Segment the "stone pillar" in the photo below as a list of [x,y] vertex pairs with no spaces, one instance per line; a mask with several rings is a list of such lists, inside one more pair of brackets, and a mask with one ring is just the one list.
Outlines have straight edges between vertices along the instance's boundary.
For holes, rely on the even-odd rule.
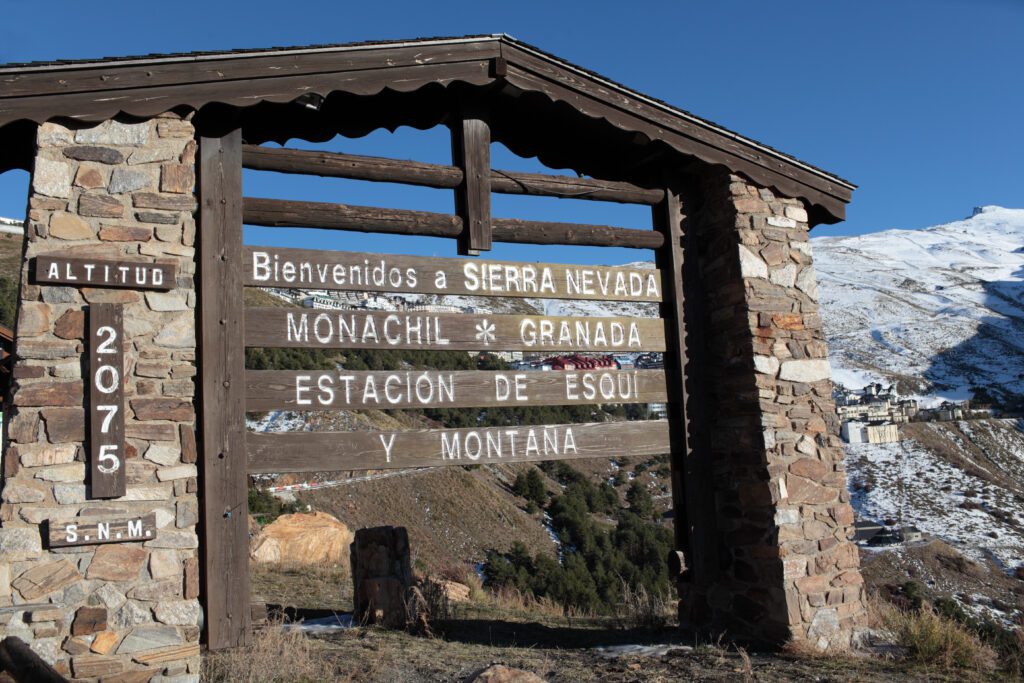
[[784,198],[723,171],[705,176],[686,228],[695,232],[696,254],[687,254],[687,263],[698,262],[704,289],[706,353],[704,391],[709,402],[710,451],[721,575],[702,582],[691,598],[699,602],[689,612],[703,615],[711,627],[769,642],[806,641],[821,649],[845,646],[865,613],[857,547],[848,539],[853,521],[840,441],[808,235],[808,214],[800,200]]
[[[17,635],[65,675],[87,681],[145,669],[167,681],[198,680],[201,609],[198,601],[197,476],[194,428],[195,324],[193,195],[195,142],[191,122],[170,114],[142,123],[109,122],[75,130],[49,123],[39,127],[29,206],[17,328],[13,407],[8,426],[9,446],[3,456],[3,485],[0,517],[0,635]],[[127,494],[114,500],[91,500],[87,488],[83,373],[88,358],[83,342],[84,310],[97,301],[124,305]],[[177,287],[168,292],[37,285],[29,283],[29,259],[44,253],[70,250],[74,256],[170,261],[178,265]],[[127,517],[155,513],[158,535],[151,541],[47,549],[41,538],[44,521],[94,515]]]

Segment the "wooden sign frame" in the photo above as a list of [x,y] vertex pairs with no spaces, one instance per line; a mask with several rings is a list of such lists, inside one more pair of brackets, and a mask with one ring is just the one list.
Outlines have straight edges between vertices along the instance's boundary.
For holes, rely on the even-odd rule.
[[[200,401],[202,431],[203,535],[208,643],[211,650],[242,644],[250,638],[247,526],[236,510],[245,509],[249,474],[356,470],[584,458],[670,454],[677,533],[687,528],[687,502],[680,499],[686,477],[682,466],[692,449],[686,439],[684,369],[687,365],[680,275],[681,214],[663,210],[671,188],[632,188],[627,198],[620,182],[613,194],[554,190],[550,194],[654,205],[654,230],[494,218],[488,215],[479,161],[486,158],[480,149],[456,150],[461,182],[450,185],[474,200],[458,202],[456,215],[243,197],[242,168],[246,165],[240,129],[199,137],[198,171],[201,340]],[[296,383],[301,375],[320,378],[318,373],[246,372],[243,359],[246,347],[538,352],[543,354],[666,352],[666,369],[647,378],[635,401],[608,399],[607,403],[667,403],[669,420],[610,421],[602,423],[371,432],[249,432],[245,420],[245,410],[357,409],[361,406],[298,405]],[[535,293],[528,283],[545,264],[403,256],[243,246],[242,224],[456,238],[463,253],[486,249],[492,242],[656,249],[656,270],[591,266],[569,290],[565,282]],[[402,306],[406,294],[639,302],[657,303],[660,317],[586,317],[461,313]],[[243,308],[246,287],[389,293],[401,311],[366,308]],[[478,377],[463,386],[477,386],[451,407],[484,408],[489,405],[566,405],[605,402],[568,393],[561,371],[538,372],[504,389],[523,392],[528,401],[502,403],[495,378]],[[546,189],[607,181],[553,177],[528,184],[530,194],[548,194]],[[277,162],[295,151],[283,150],[267,163],[249,168],[318,174],[324,165],[293,167]],[[644,295],[612,286],[618,273],[634,273],[644,284]],[[459,130],[459,143],[479,148],[488,136]],[[548,275],[553,282],[576,266],[555,264]],[[338,168],[348,162],[334,153],[316,153]],[[612,325],[621,326],[623,342],[611,342]],[[253,256],[262,252],[262,270],[256,278]],[[476,187],[460,185],[469,172]],[[368,178],[406,183],[402,178]],[[389,408],[412,403],[401,398]],[[462,457],[451,457],[458,442]]]
[[125,373],[124,354],[123,308],[120,304],[96,303],[90,305],[88,310],[89,330],[88,338],[89,360],[88,384],[89,388],[89,448],[90,490],[92,498],[117,498],[125,495],[126,490],[124,396]]

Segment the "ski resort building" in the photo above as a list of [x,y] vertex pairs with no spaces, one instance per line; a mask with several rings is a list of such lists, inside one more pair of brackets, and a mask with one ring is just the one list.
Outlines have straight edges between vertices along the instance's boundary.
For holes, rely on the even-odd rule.
[[856,421],[847,421],[842,424],[841,433],[842,439],[848,443],[891,443],[900,441],[898,425],[890,422],[873,424]]

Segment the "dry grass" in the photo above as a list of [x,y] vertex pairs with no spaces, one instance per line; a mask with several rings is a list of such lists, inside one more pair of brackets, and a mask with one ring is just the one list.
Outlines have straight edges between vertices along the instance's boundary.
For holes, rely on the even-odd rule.
[[250,573],[253,595],[258,596],[270,604],[307,609],[333,609],[339,611],[352,611],[352,583],[349,568],[339,565],[308,565],[284,563],[272,563],[260,564],[250,563]]
[[657,629],[664,628],[673,620],[675,613],[675,602],[667,593],[656,593],[648,592],[642,585],[635,589],[623,581],[623,600],[616,610],[616,616],[621,628],[630,629]]
[[905,610],[883,603],[876,603],[874,609],[883,629],[904,652],[906,659],[915,664],[948,672],[958,669],[986,674],[996,670],[997,662],[996,653],[963,626],[938,614],[930,605],[926,604],[919,610]]
[[211,682],[250,683],[311,683],[336,679],[336,671],[325,654],[323,646],[297,630],[286,630],[280,621],[274,621],[268,626],[255,632],[252,643],[245,647],[211,653],[203,659],[202,680]]
[[532,593],[527,593],[510,586],[485,590],[482,602],[487,606],[499,611],[559,618],[577,619],[590,618],[590,614],[574,607],[567,607],[547,597],[536,598]]

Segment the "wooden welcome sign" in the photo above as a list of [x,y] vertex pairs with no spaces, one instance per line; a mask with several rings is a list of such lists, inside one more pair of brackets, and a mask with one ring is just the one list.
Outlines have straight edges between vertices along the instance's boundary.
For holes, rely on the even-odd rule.
[[391,409],[437,407],[489,407],[535,405],[570,405],[616,403],[658,403],[667,401],[664,372],[656,370],[632,370],[626,371],[601,369],[557,372],[433,371],[375,372],[351,372],[255,371],[247,373],[246,408],[252,411],[293,410]]
[[297,249],[245,247],[245,285],[268,287],[297,287],[309,289],[488,296],[527,297],[561,299],[658,302],[662,300],[660,273],[654,269],[621,267],[610,267],[403,256],[345,252],[328,252]]
[[249,472],[256,473],[403,468],[500,463],[622,456],[626,455],[644,457],[669,452],[669,428],[666,420],[498,427],[473,429],[414,430],[391,432],[310,433],[306,432],[264,433],[249,435]]
[[[659,318],[521,315],[432,312],[428,310],[374,310],[286,308],[248,308],[243,321],[246,347],[411,349],[465,351],[588,352],[610,353],[664,351],[666,346],[665,322]],[[667,402],[669,397],[664,370],[597,368],[565,371],[246,371],[246,409],[250,411],[436,408],[470,408]],[[383,432],[319,433],[297,432],[248,434],[246,440],[250,473],[397,468],[632,455],[653,455],[670,451],[670,434],[667,420]],[[297,289],[371,291],[405,294],[437,294],[657,302],[662,300],[660,271],[648,268],[584,266],[245,247],[244,282],[249,285]]]
[[251,308],[246,311],[245,332],[247,345],[273,347],[411,349],[438,350],[515,350],[571,353],[575,351],[610,352],[665,351],[664,325],[659,319],[615,317],[577,317],[411,312],[394,313],[274,308]]

